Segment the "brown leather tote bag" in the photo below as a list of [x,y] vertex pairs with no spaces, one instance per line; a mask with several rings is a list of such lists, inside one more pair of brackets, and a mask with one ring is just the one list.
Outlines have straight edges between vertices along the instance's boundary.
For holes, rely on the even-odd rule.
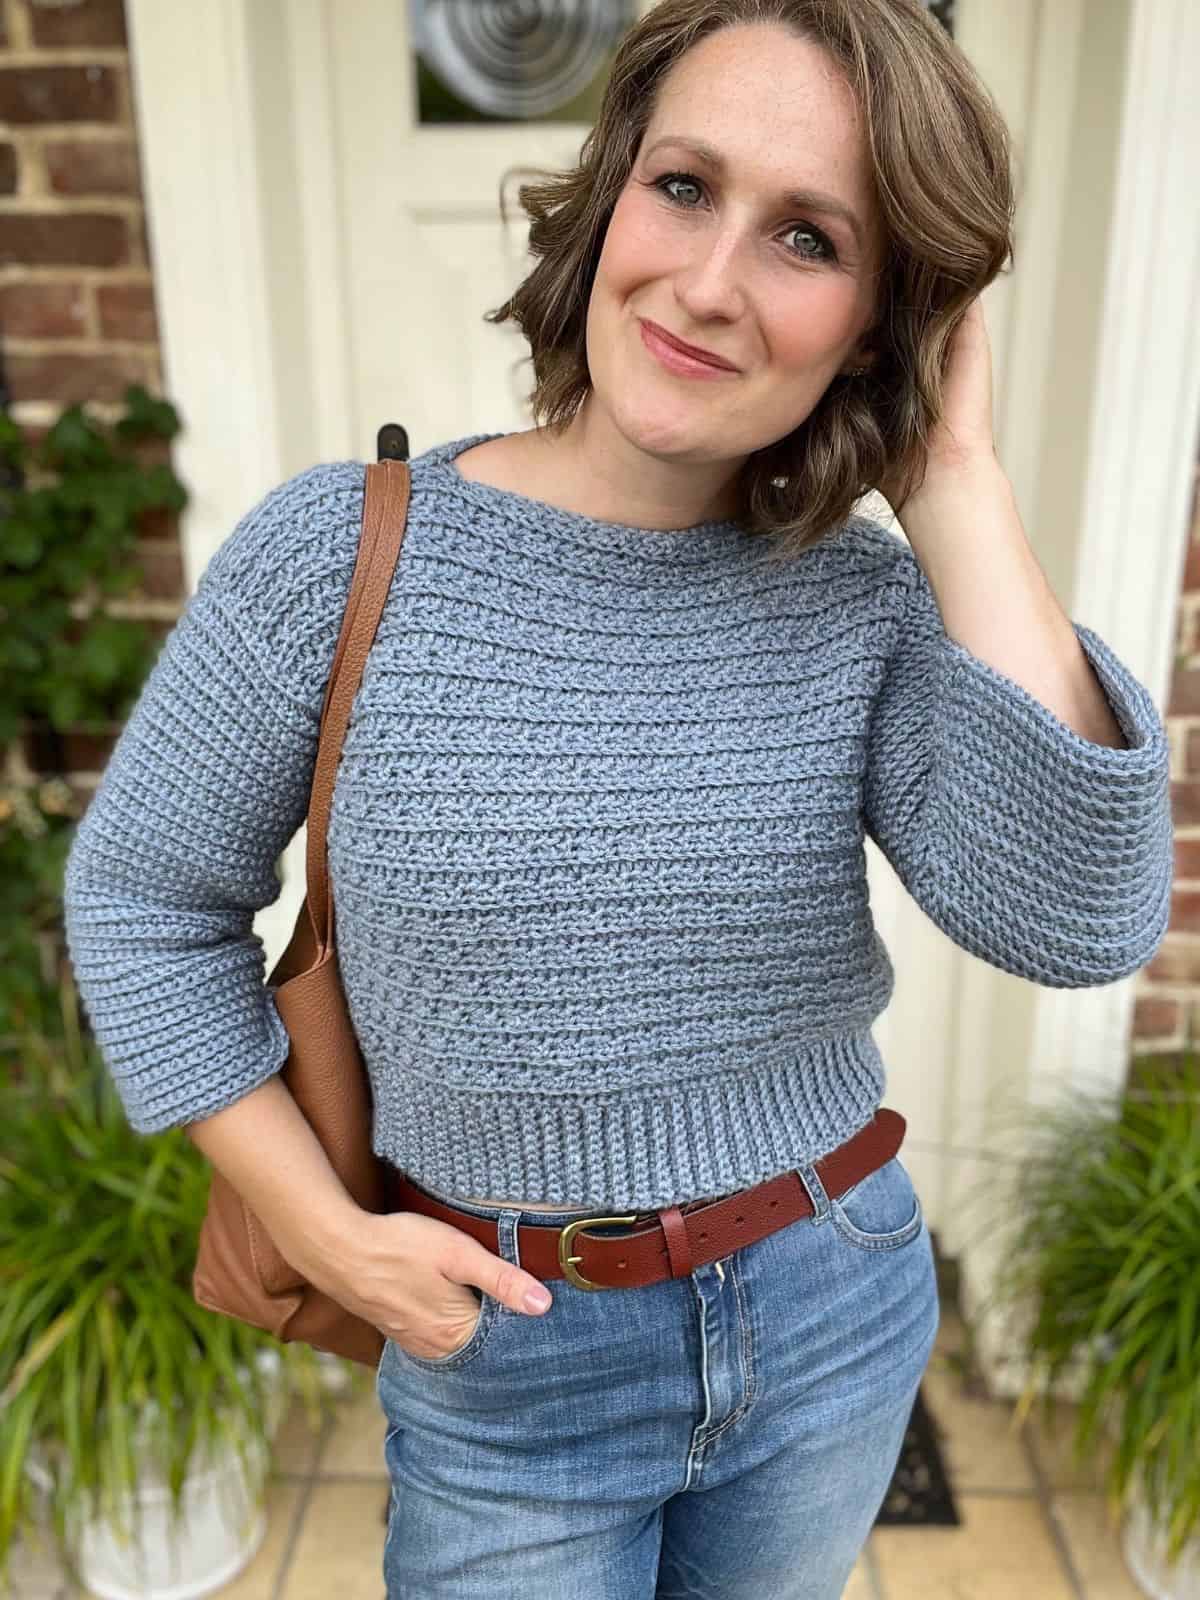
[[[389,1209],[391,1168],[371,1151],[371,1088],[347,1008],[334,949],[333,912],[327,869],[327,829],[338,766],[352,706],[388,594],[406,526],[411,480],[407,462],[388,458],[368,465],[358,554],[324,700],[307,820],[306,893],[290,942],[267,979],[292,1046],[280,1073],[352,1199],[365,1210],[380,1213]],[[383,1332],[318,1290],[280,1254],[262,1223],[223,1176],[214,1169],[193,1275],[193,1296],[200,1306],[268,1331],[284,1342],[300,1342],[375,1368],[385,1346]]]

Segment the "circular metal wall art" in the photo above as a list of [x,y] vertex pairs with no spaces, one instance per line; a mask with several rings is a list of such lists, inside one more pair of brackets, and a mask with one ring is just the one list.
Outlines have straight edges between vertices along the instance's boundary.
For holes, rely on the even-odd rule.
[[432,72],[466,104],[485,114],[517,120],[546,116],[582,93],[603,69],[629,19],[626,0],[409,0],[413,47]]

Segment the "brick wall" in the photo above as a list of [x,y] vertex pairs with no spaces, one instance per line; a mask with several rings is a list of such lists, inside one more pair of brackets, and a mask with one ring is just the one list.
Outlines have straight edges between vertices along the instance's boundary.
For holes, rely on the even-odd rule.
[[[163,393],[159,337],[142,192],[123,0],[0,0],[0,334],[10,413],[30,439],[35,441],[68,405],[83,402],[98,420],[119,416],[124,387],[138,382],[157,395]],[[138,554],[145,576],[142,589],[109,609],[147,618],[165,635],[182,604],[183,572],[174,517],[145,524]],[[64,754],[33,737],[7,756],[9,771],[46,773],[63,758],[71,781],[88,790],[112,747],[110,738],[68,737]]]

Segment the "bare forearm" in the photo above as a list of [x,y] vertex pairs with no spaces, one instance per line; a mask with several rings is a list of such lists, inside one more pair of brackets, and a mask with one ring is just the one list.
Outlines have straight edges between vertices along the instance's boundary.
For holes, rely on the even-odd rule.
[[229,1181],[264,1224],[286,1259],[303,1270],[303,1263],[295,1258],[310,1248],[320,1253],[339,1248],[351,1236],[361,1211],[332,1168],[320,1142],[278,1074],[242,1098],[209,1117],[186,1125],[185,1131],[218,1172]]
[[1100,684],[1026,537],[1010,482],[998,464],[993,469],[981,466],[953,481],[938,480],[926,495],[919,491],[905,503],[899,517],[913,551],[934,592],[947,634],[978,658],[1015,681],[1075,732],[1094,743],[1124,749],[1127,744]]

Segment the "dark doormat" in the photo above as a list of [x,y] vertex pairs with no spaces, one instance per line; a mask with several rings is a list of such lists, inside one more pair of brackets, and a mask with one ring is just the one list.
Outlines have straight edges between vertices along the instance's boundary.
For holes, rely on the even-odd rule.
[[922,1392],[918,1391],[892,1481],[876,1519],[875,1526],[959,1526],[961,1522],[950,1487],[938,1444],[937,1428],[925,1404]]

